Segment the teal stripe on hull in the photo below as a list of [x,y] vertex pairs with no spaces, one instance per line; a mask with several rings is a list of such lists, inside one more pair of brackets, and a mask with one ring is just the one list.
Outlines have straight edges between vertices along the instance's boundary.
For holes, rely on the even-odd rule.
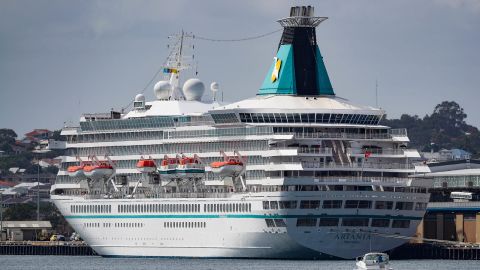
[[214,214],[212,215],[179,215],[173,214],[175,215],[75,215],[65,216],[66,219],[122,219],[120,218],[129,219],[136,219],[140,218],[151,219],[157,219],[180,218],[201,219],[208,218],[212,219],[217,218],[235,218],[260,219],[283,218],[323,218],[327,217],[344,218],[350,218],[354,217],[363,218],[385,218],[399,220],[420,220],[424,217],[402,216],[396,216],[374,215],[267,215],[237,215],[233,214],[219,215]]

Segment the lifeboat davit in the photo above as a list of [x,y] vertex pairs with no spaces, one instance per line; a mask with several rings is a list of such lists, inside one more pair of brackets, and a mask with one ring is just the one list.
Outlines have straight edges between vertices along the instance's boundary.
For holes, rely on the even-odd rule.
[[156,165],[154,160],[152,159],[142,159],[138,161],[136,166],[139,171],[143,173],[152,173],[156,171]]
[[177,169],[178,163],[179,163],[177,158],[168,158],[166,155],[165,158],[162,160],[160,168],[158,170],[159,174],[162,175],[163,178],[177,178]]
[[67,169],[68,175],[71,177],[80,177],[84,176],[84,172],[83,170],[85,166],[84,165],[80,165],[78,166],[69,166]]
[[83,169],[85,176],[87,177],[95,180],[103,178],[112,175],[114,170],[113,166],[106,162],[99,162],[98,164],[88,165],[86,165]]
[[203,176],[205,172],[205,168],[204,164],[201,163],[198,158],[194,157],[195,158],[189,157],[185,157],[181,158],[178,166],[177,167],[177,172],[178,174],[187,178],[191,178],[189,177],[196,178],[201,177]]
[[240,160],[231,158],[233,159],[229,159],[226,161],[219,161],[211,163],[211,168],[213,173],[219,174],[221,176],[236,176],[241,173],[244,167],[244,164]]

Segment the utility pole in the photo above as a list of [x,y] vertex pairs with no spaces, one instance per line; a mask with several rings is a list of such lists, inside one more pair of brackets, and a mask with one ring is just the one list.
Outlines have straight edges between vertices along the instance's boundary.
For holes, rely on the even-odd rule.
[[40,191],[39,187],[40,183],[40,167],[39,160],[37,160],[37,221],[41,220],[40,219]]
[[3,239],[3,192],[0,192],[0,241],[4,240]]

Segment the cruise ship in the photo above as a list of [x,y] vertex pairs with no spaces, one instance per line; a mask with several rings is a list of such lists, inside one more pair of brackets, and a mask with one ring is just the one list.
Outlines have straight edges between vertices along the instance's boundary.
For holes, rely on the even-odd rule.
[[289,16],[278,20],[283,30],[276,55],[255,97],[228,104],[220,104],[212,97],[219,88],[217,83],[210,84],[213,94],[207,95],[203,82],[197,78],[181,78],[188,66],[182,61],[187,33],[180,34],[164,70],[169,79],[158,81],[154,87],[155,100],[147,101],[142,93],[136,96],[131,110],[101,114],[83,114],[77,127],[65,127],[61,133],[66,139],[67,150],[55,183],[51,188],[51,198],[68,222],[99,255],[107,257],[182,257],[227,258],[312,259],[353,258],[371,251],[388,251],[405,243],[415,232],[425,212],[429,196],[427,188],[415,174],[428,172],[428,167],[412,162],[420,156],[417,150],[408,148],[409,140],[405,129],[392,129],[380,123],[386,113],[381,109],[359,105],[335,95],[316,38],[316,27],[327,18],[314,16],[312,6],[291,7]]

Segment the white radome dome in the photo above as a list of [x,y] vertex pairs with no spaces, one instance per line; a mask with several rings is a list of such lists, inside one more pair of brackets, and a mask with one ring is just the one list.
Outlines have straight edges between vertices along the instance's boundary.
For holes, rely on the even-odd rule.
[[160,81],[156,83],[154,87],[154,93],[157,99],[168,99],[170,95],[170,92],[172,88],[171,84],[167,81]]
[[212,82],[210,86],[211,91],[214,92],[218,92],[219,88],[219,84],[216,82]]
[[142,94],[137,94],[135,97],[135,102],[145,102],[145,96]]
[[195,100],[196,101],[200,101],[205,90],[205,87],[202,81],[198,79],[194,78],[193,78],[186,81],[183,86],[183,93],[185,97],[186,100],[191,101]]

